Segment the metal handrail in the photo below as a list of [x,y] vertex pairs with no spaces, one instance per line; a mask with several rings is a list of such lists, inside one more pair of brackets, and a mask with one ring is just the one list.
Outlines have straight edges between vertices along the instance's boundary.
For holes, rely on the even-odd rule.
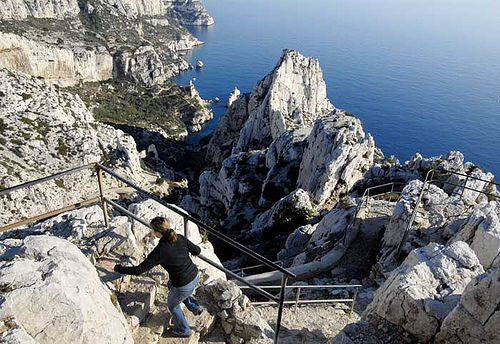
[[92,168],[97,164],[92,163],[81,166],[77,167],[61,172],[32,181],[26,182],[12,187],[6,188],[0,190],[0,196],[21,189],[35,185],[41,183],[62,177],[63,176],[77,172],[83,170]]
[[[295,304],[295,311],[297,308],[299,303],[332,303],[347,302],[351,302],[350,310],[352,314],[357,296],[358,290],[363,285],[359,284],[354,284],[352,285],[293,285],[285,286],[285,289],[297,289],[295,301],[284,301],[285,304]],[[302,289],[335,289],[338,288],[344,288],[342,289],[354,288],[355,289],[353,297],[349,299],[328,299],[324,300],[312,299],[305,299],[300,300],[300,293]],[[280,289],[282,286],[257,286],[258,288],[267,289]],[[253,304],[258,305],[262,305],[273,304],[269,302],[252,302]],[[241,286],[242,289],[246,289],[248,287]]]
[[192,222],[224,242],[233,246],[269,267],[279,271],[291,278],[296,278],[295,274],[292,273],[259,254],[247,248],[243,245],[216,230],[193,217],[185,213],[165,202],[157,196],[139,187],[108,168],[97,163],[96,167],[100,169],[123,182],[137,191],[161,204],[177,214]]
[[201,255],[199,257],[204,261],[241,282],[263,296],[279,304],[279,308],[275,333],[274,344],[278,343],[284,300],[286,284],[289,277],[296,278],[294,274],[272,262],[271,261],[203,223],[198,220],[165,202],[155,195],[143,189],[106,167],[98,163],[94,163],[74,168],[32,181],[0,190],[0,196],[8,193],[28,187],[86,169],[96,168],[99,191],[99,197],[95,197],[72,205],[43,214],[38,215],[0,228],[0,232],[17,227],[21,225],[50,217],[66,211],[78,208],[82,206],[100,202],[103,210],[105,224],[108,228],[109,224],[107,209],[108,204],[114,208],[144,225],[150,227],[149,223],[143,220],[111,200],[104,196],[103,178],[102,173],[104,171],[147,197],[161,204],[184,218],[185,232],[187,234],[187,222],[191,221],[217,238],[238,249],[267,266],[282,273],[282,285],[279,298],[273,295],[247,281],[220,265]]
[[[424,194],[430,190],[431,184],[433,181],[463,188],[459,198],[463,198],[463,194],[466,189],[493,197],[500,198],[498,195],[491,194],[482,190],[479,190],[472,188],[466,186],[469,179],[481,181],[485,183],[492,184],[500,187],[500,184],[493,181],[486,180],[458,172],[453,171],[444,169],[433,169],[428,171],[425,178],[417,201],[411,215],[410,220],[407,225],[404,232],[403,236],[398,246],[395,257],[397,259],[401,259],[401,254],[402,248],[408,239],[409,233],[414,222],[418,211],[418,208],[422,200]],[[466,177],[464,184],[462,185],[449,182],[446,181],[434,180],[434,174],[436,171],[443,172],[447,174],[452,174]]]

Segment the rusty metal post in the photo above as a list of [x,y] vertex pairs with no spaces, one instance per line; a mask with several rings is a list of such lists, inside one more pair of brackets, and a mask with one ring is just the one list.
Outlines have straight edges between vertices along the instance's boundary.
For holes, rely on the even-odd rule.
[[98,180],[99,190],[101,202],[101,206],[103,210],[104,220],[106,229],[107,228],[109,228],[108,209],[107,204],[104,200],[104,192],[103,181],[102,170],[98,167],[96,167],[97,171],[97,176]]

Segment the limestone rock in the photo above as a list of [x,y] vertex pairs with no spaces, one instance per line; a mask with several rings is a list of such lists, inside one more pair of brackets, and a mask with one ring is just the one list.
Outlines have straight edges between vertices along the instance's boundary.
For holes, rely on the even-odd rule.
[[469,211],[469,207],[466,201],[455,195],[451,196],[435,185],[431,185],[423,199],[422,204],[416,204],[423,185],[420,180],[413,180],[406,185],[402,192],[399,200],[395,207],[389,223],[384,234],[380,263],[390,270],[394,267],[394,254],[402,239],[412,213],[417,206],[418,208],[416,218],[402,251],[403,255],[413,249],[424,246],[432,242],[445,243],[447,239],[443,238],[443,232],[445,227],[454,219],[461,216]]
[[185,25],[206,26],[210,26],[214,24],[214,20],[208,13],[200,0],[167,0],[163,2],[168,6],[169,14],[173,17],[177,19],[180,23]]
[[484,274],[478,276],[468,284],[461,298],[459,303],[453,310],[444,320],[434,342],[436,344],[468,343],[472,344],[500,342],[500,334],[498,330],[500,327],[500,269],[496,268],[489,270]]
[[[0,134],[0,156],[2,160],[0,167],[0,182],[5,188],[49,175],[57,171],[63,171],[70,168],[100,161],[128,179],[140,185],[145,183],[135,142],[131,137],[109,126],[95,122],[93,117],[79,97],[62,91],[58,87],[24,74],[6,69],[0,69],[0,106],[1,110],[0,123],[2,127]],[[0,223],[4,224],[11,223],[15,219],[32,216],[82,201],[95,195],[97,191],[97,180],[91,169],[26,189],[16,191],[7,196],[0,197],[1,208],[5,209],[0,216]],[[119,186],[118,182],[105,175],[104,182],[106,188]]]
[[62,20],[68,17],[76,17],[80,11],[77,0],[8,0],[0,2],[0,19],[12,19],[17,20],[24,19],[28,17],[57,19]]
[[241,93],[241,92],[236,86],[233,91],[230,94],[227,101],[226,106],[228,108],[230,108],[233,103],[240,97]]
[[[467,218],[458,220],[455,224],[459,226],[456,230],[456,234],[449,240],[449,244],[456,241],[464,241],[468,243],[476,254],[479,260],[485,269],[493,267],[500,267],[500,222],[498,213],[500,210],[500,203],[496,202],[491,202],[486,205],[475,205],[474,210]],[[454,226],[450,224],[447,229],[451,231]]]
[[230,155],[234,145],[237,143],[240,131],[247,120],[249,115],[249,98],[248,94],[243,94],[230,106],[225,114],[219,119],[218,124],[207,147],[207,161],[210,161],[214,163],[219,163],[221,162]]
[[42,236],[30,236],[24,240],[22,256],[10,262],[1,262],[0,284],[7,287],[3,293],[0,308],[0,318],[14,317],[21,328],[13,331],[24,331],[21,338],[28,339],[22,343],[52,343],[56,341],[79,343],[94,343],[98,342],[115,343],[133,343],[132,336],[123,315],[112,303],[109,290],[101,283],[94,267],[86,258],[77,247],[65,240],[54,237]]
[[335,110],[331,114],[316,121],[313,129],[308,139],[308,145],[304,152],[303,158],[301,163],[297,186],[312,193],[314,201],[321,205],[332,199],[336,199],[340,193],[346,192],[359,180],[372,164],[375,144],[371,135],[365,135],[360,120],[343,111]]
[[314,211],[308,194],[303,189],[298,189],[295,191],[278,201],[272,208],[258,216],[253,223],[252,226],[251,232],[256,233],[261,233],[265,235],[271,235],[271,231],[283,231],[287,228],[291,229],[298,225],[303,224],[312,217]]
[[221,321],[224,332],[229,336],[231,343],[236,340],[253,343],[271,343],[274,336],[274,332],[268,324],[251,305],[247,297],[243,295],[240,289],[232,282],[228,282],[220,280],[216,280],[209,284],[203,286],[198,289],[197,295],[202,300],[212,300],[209,304],[209,311],[214,314],[217,314]]
[[0,49],[3,53],[0,56],[0,66],[24,72],[37,77],[42,77],[49,81],[54,82],[62,86],[70,86],[80,82],[98,81],[112,78],[113,64],[113,59],[110,53],[103,47],[97,47],[90,49],[86,49],[82,47],[61,47],[47,44],[11,33],[4,33],[0,32]]
[[266,154],[266,165],[269,171],[262,185],[262,194],[258,204],[261,206],[268,206],[291,192],[295,189],[300,165],[305,147],[307,144],[307,138],[311,132],[311,128],[303,128],[292,131],[283,133],[279,138],[272,142]]
[[265,154],[261,151],[252,151],[254,152],[234,154],[224,160],[220,171],[217,173],[210,171],[203,172],[200,176],[199,180],[200,184],[200,200],[202,205],[208,205],[214,200],[223,204],[227,211],[233,207],[243,196],[247,202],[253,198],[255,205],[260,197],[262,179],[263,181],[267,171],[265,167]]
[[401,266],[392,272],[389,278],[376,292],[374,300],[363,313],[363,317],[377,316],[403,328],[424,342],[428,342],[437,332],[442,322],[458,303],[465,288],[472,279],[484,271],[476,256],[465,242],[456,242],[447,247],[432,243],[423,248],[412,251]]
[[285,131],[311,126],[317,118],[330,112],[334,107],[326,97],[326,87],[319,64],[318,60],[304,57],[296,51],[285,49],[275,69],[261,81],[257,85],[250,96],[248,111],[248,119],[240,132],[240,136],[234,152],[246,151],[252,149],[261,149],[268,145]]
[[306,224],[308,225],[301,226],[294,230],[294,232],[288,236],[285,245],[285,249],[278,255],[278,259],[282,260],[289,257],[293,257],[305,250],[312,234],[316,229],[318,225],[314,225]]

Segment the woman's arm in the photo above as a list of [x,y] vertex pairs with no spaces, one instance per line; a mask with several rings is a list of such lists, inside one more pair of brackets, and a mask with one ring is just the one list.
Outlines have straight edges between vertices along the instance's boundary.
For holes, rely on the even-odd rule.
[[122,274],[133,275],[139,275],[151,269],[160,263],[160,251],[158,245],[146,258],[146,259],[137,266],[125,267],[126,266],[116,265],[114,267],[114,271]]
[[201,252],[201,248],[193,243],[188,239],[186,237],[186,240],[188,248],[189,253],[190,253],[195,256],[198,256]]

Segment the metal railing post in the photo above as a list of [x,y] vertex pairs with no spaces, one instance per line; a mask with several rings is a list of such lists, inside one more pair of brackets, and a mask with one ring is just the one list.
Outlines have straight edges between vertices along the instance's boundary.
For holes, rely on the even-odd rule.
[[355,290],[353,297],[352,303],[350,311],[350,316],[351,318],[354,311],[354,307],[358,292],[358,287],[356,287]]
[[392,183],[391,187],[391,191],[389,201],[390,203],[392,200],[392,196],[394,188],[394,183]]
[[106,228],[109,228],[108,210],[107,205],[107,204],[104,199],[104,195],[103,180],[102,171],[98,166],[96,167],[97,173],[97,177],[98,181],[99,191],[101,202],[101,206],[103,210],[103,213],[105,225]]
[[183,217],[184,227],[184,236],[187,240],[188,238],[188,219],[185,217]]
[[299,299],[301,290],[300,286],[299,288],[297,288],[296,302],[295,305],[295,311],[297,311]]
[[279,304],[276,327],[275,333],[274,344],[278,343],[280,328],[281,330],[281,323],[283,310],[285,294],[286,292],[286,285],[288,277],[284,274],[282,274],[282,282],[280,295]]
[[470,176],[467,176],[464,183],[460,197],[460,200],[462,200],[464,192],[465,192],[466,187],[469,177]]

